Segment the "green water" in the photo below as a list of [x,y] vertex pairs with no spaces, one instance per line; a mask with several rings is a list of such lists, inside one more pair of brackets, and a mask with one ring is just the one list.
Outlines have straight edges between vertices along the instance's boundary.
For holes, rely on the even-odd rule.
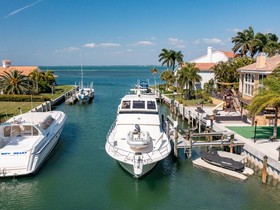
[[[25,177],[0,179],[0,209],[109,209],[280,209],[280,192],[279,187],[263,186],[259,175],[254,175],[244,182],[226,176],[193,166],[190,160],[186,158],[182,151],[179,152],[179,158],[175,159],[172,155],[162,161],[146,176],[138,180],[134,178],[120,167],[118,163],[108,156],[104,149],[107,132],[114,121],[118,104],[121,98],[138,79],[149,79],[152,84],[154,80],[150,72],[150,67],[118,67],[84,67],[84,83],[93,81],[96,92],[94,102],[89,105],[77,105],[72,106],[61,104],[55,109],[64,111],[68,117],[59,143],[47,161],[35,175]],[[58,76],[58,84],[73,84],[80,81],[79,67],[42,67],[42,69],[52,68]],[[165,106],[161,106],[162,111],[166,114],[167,110]]]

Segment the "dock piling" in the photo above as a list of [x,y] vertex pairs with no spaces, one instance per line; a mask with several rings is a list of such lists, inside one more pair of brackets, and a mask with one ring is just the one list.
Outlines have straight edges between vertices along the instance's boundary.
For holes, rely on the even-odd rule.
[[263,163],[262,174],[262,183],[265,184],[266,184],[267,180],[267,161],[268,157],[265,155],[263,159]]

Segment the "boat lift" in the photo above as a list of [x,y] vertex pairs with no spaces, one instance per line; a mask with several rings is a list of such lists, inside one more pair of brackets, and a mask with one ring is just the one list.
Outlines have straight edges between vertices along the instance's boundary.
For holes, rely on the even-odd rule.
[[[226,146],[230,147],[230,153],[233,153],[233,147],[242,146],[244,146],[244,143],[235,139],[234,137],[234,133],[224,132],[208,132],[209,130],[208,131],[207,129],[205,133],[194,133],[194,131],[198,129],[198,122],[196,122],[196,126],[192,128],[185,131],[185,136],[179,133],[178,125],[178,121],[174,120],[173,120],[171,116],[167,116],[167,126],[166,133],[169,139],[173,141],[174,145],[174,154],[177,158],[178,156],[178,149],[184,149],[184,152],[190,159],[192,155],[192,149],[195,147],[207,146],[208,147],[219,147],[224,148],[222,147]],[[172,126],[174,131],[172,134],[171,129],[171,125]],[[206,140],[201,141],[201,138],[205,138]],[[215,138],[219,138],[215,140],[212,139]]]

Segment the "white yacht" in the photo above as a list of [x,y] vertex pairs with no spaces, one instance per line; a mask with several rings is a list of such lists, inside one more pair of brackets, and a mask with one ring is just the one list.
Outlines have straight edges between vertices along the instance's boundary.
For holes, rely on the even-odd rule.
[[116,120],[113,124],[107,135],[107,139],[105,147],[106,151],[110,156],[118,161],[122,166],[126,170],[137,178],[142,176],[151,170],[157,163],[159,161],[165,158],[170,154],[171,150],[170,142],[162,127],[162,124],[156,100],[154,95],[142,95],[140,90],[135,94],[129,94],[123,97],[119,106]]
[[62,111],[50,111],[48,112],[30,112],[14,117],[0,125],[0,177],[16,176],[34,173],[42,164],[57,143],[63,128],[67,116]]

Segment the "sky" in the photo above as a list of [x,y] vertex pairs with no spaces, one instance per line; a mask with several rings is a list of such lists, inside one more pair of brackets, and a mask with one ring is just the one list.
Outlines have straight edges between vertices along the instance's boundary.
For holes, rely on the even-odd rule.
[[163,48],[182,52],[185,62],[206,55],[207,47],[211,46],[215,50],[231,51],[233,45],[230,39],[237,35],[237,31],[242,31],[251,25],[256,33],[274,33],[280,38],[280,15],[279,11],[280,1],[276,0],[141,0],[0,0],[0,60],[8,59],[12,61],[12,65],[33,65],[46,66],[69,65],[161,65],[158,57]]

